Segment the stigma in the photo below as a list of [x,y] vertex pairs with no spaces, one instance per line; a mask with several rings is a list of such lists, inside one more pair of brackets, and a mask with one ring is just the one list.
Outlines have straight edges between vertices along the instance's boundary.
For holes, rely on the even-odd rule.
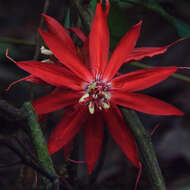
[[92,83],[88,84],[86,88],[85,89],[85,94],[79,99],[79,103],[88,106],[88,109],[90,114],[94,114],[96,110],[110,109],[110,105],[109,100],[111,99],[111,95],[110,95],[109,91],[111,87],[111,85],[102,81],[96,80],[98,81],[93,81]]

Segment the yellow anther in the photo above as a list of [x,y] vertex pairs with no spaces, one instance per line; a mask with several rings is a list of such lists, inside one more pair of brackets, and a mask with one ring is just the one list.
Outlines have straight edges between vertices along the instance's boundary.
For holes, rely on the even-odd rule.
[[81,103],[85,101],[86,100],[84,99],[89,97],[89,94],[87,93],[85,94],[79,99],[79,103]]
[[41,46],[40,51],[41,49],[41,54],[48,55],[53,55],[52,51],[49,50],[43,46]]
[[88,106],[90,114],[94,114],[95,110],[94,103],[92,102],[90,102]]
[[104,94],[105,99],[109,100],[111,97],[109,93],[103,91],[102,94],[103,96]]
[[101,103],[103,108],[105,109],[109,109],[110,107],[111,106],[107,103],[103,102]]
[[96,82],[92,83],[88,88],[87,91],[90,92],[91,90],[96,88]]

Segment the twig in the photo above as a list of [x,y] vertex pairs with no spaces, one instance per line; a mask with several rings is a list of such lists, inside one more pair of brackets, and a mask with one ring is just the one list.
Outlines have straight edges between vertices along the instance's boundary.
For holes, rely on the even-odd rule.
[[37,45],[33,42],[27,41],[20,39],[11,38],[7,37],[0,37],[0,42],[3,43],[15,44],[20,45],[34,46]]
[[[33,162],[34,163],[40,167],[40,164],[39,164],[37,159],[32,153],[25,145],[22,141],[15,136],[14,138],[17,142],[18,144],[22,146],[22,147],[28,154],[31,158],[31,159]],[[55,179],[53,182],[53,190],[59,190],[60,183],[58,179]],[[67,182],[66,184],[64,180],[64,182],[67,186]],[[37,180],[37,177],[36,178]]]
[[27,102],[23,104],[23,110],[25,111],[25,115],[27,115],[28,123],[28,124],[30,128],[31,135],[34,145],[36,149],[37,155],[40,162],[44,169],[48,171],[47,172],[54,174],[55,176],[57,175],[55,170],[53,164],[52,160],[48,152],[47,145],[46,147],[46,142],[42,132],[39,124],[38,121],[37,115],[35,113],[31,103]]
[[34,162],[38,163],[38,160],[35,156],[31,151],[29,148],[27,148],[25,143],[20,140],[17,136],[14,136],[13,139],[15,139],[18,144],[23,148],[26,153],[28,153],[28,154]]
[[[47,148],[45,139],[42,132],[39,124],[38,121],[37,115],[36,115],[31,103],[27,102],[22,106],[23,112],[27,117],[28,123],[28,125],[30,129],[30,135],[36,151],[38,159],[43,168],[49,173],[55,176],[58,176],[54,168],[53,163],[53,162],[50,156]],[[42,178],[44,183],[48,189],[52,188],[52,184],[48,183],[46,179],[44,178]],[[55,187],[57,188],[58,186],[56,185]]]
[[150,135],[149,134],[145,129],[139,118],[135,111],[124,108],[120,108],[121,111],[125,119],[128,124],[128,126],[132,132],[136,140],[140,153],[141,157],[142,155],[143,165],[145,169],[145,172],[149,180],[151,186],[151,190],[166,190],[166,188],[163,176],[160,168],[158,162],[154,149],[152,144]]
[[23,163],[31,167],[53,182],[57,179],[57,176],[55,176],[51,174],[46,171],[41,167],[35,163],[31,161],[31,159],[24,154],[23,153],[23,152],[14,146],[15,144],[16,143],[12,141],[14,140],[10,138],[10,139],[1,138],[0,140],[0,144],[5,146],[9,148],[11,150],[21,159]]
[[[40,53],[40,48],[41,42],[39,33],[37,31],[36,38],[36,46],[34,55],[33,59],[36,60],[37,60]],[[46,14],[49,6],[49,0],[45,0],[44,6],[43,9],[42,14]],[[43,21],[44,23],[42,16],[40,20],[39,28],[42,28],[43,26]]]
[[22,120],[26,120],[26,118],[23,114],[22,111],[21,111],[5,101],[6,100],[0,99],[0,114],[4,116],[7,120],[13,120],[17,121]]
[[23,163],[20,161],[18,161],[13,163],[7,164],[0,164],[0,169],[9,167],[13,167],[13,166]]
[[[54,178],[57,177],[55,170],[54,170],[52,161],[47,150],[45,140],[38,140],[41,138],[44,138],[42,134],[41,130],[37,121],[37,118],[35,114],[31,104],[29,103],[25,103],[23,107],[20,109],[16,108],[4,100],[0,100],[0,112],[1,110],[3,114],[4,113],[3,117],[17,121],[22,121],[26,123],[27,124],[27,119],[28,117],[28,122],[30,126],[30,128],[34,128],[31,131],[34,142],[34,143],[37,147],[38,158],[41,162],[43,162],[43,166],[36,158],[24,145],[19,139],[15,137],[12,139],[8,140],[0,139],[0,144],[4,144],[5,145],[19,156],[24,163],[25,164],[31,167],[38,172],[49,179],[53,182],[54,182]],[[25,157],[22,152],[13,146],[16,142],[12,143],[13,140],[16,140],[17,142],[25,151],[30,157],[30,159]],[[72,186],[69,183],[66,179],[62,179],[64,184],[69,190],[73,190]],[[58,190],[59,186],[56,181],[55,182],[54,186],[55,190]],[[22,125],[22,126],[26,126],[27,125]],[[47,161],[46,165],[44,162],[46,162]],[[40,155],[40,159],[39,158],[39,154]]]

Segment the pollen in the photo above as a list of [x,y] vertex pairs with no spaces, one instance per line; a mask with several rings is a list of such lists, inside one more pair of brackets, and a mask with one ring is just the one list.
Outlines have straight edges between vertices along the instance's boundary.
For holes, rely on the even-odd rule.
[[96,110],[110,109],[110,105],[109,101],[111,98],[110,92],[109,91],[111,87],[111,85],[106,83],[98,80],[91,83],[86,86],[84,95],[79,99],[79,103],[88,106],[89,112],[90,114],[94,114]]

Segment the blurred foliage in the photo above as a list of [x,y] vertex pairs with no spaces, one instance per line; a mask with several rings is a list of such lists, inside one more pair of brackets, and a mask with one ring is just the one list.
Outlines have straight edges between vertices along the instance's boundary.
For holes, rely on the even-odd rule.
[[95,12],[97,1],[98,0],[91,0],[90,3],[91,8],[93,12]]
[[189,37],[190,35],[190,25],[187,24],[181,20],[176,18],[175,19],[174,17],[172,21],[177,30],[180,37]]
[[165,19],[176,28],[177,31],[179,36],[181,37],[185,37],[190,36],[190,25],[187,24],[183,21],[172,16],[171,16],[162,8],[157,0],[146,1],[142,0],[120,0],[124,2],[125,2],[139,5],[144,7],[148,9],[157,13]]
[[110,31],[110,46],[112,50],[114,49],[118,42],[121,38],[126,32],[129,28],[130,27],[126,25],[126,17],[119,2],[115,1],[111,1],[111,6],[108,18],[108,23]]
[[65,20],[64,25],[66,27],[70,27],[71,26],[70,22],[71,24],[70,19],[70,9],[68,8]]

